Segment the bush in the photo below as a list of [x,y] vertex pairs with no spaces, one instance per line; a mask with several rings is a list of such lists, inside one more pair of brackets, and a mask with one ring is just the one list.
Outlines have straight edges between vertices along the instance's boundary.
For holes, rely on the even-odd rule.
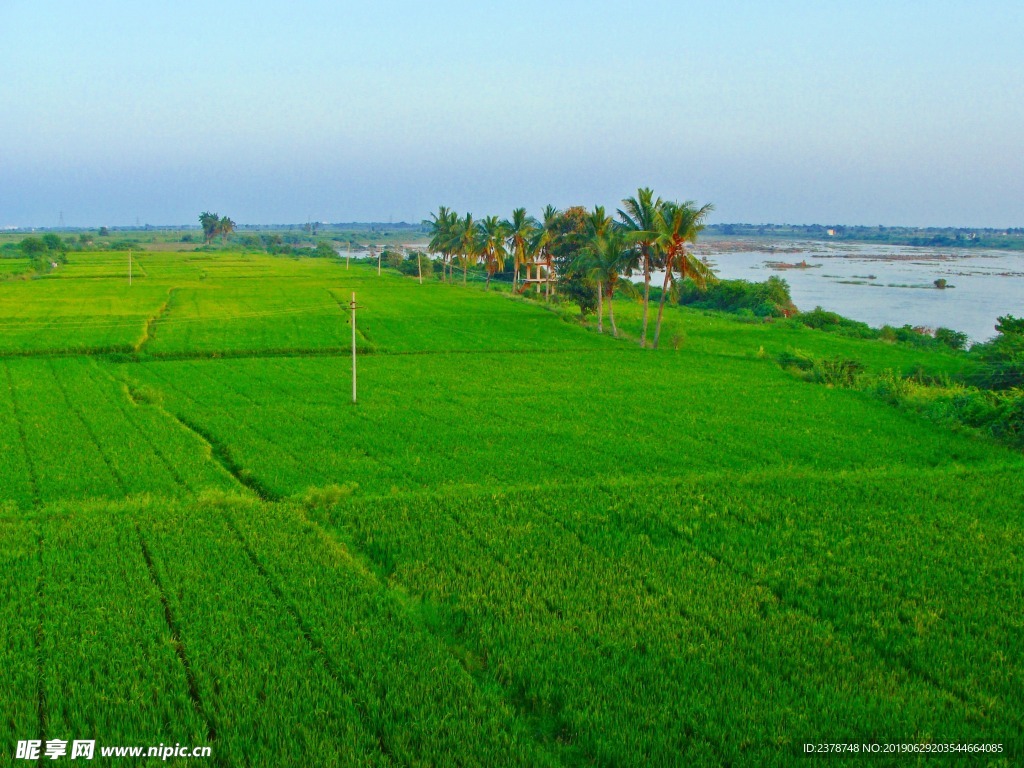
[[874,383],[875,394],[891,404],[899,404],[906,399],[913,390],[914,385],[911,381],[888,369],[878,376]]
[[852,388],[858,384],[859,378],[864,371],[864,365],[857,360],[838,358],[816,358],[806,352],[799,350],[783,352],[778,358],[778,362],[783,368],[796,371],[806,380],[833,386]]
[[795,323],[814,329],[838,333],[842,335],[858,338],[879,338],[879,332],[874,330],[865,323],[846,318],[834,312],[826,311],[818,305],[814,310],[797,314],[794,319]]
[[996,338],[986,343],[973,345],[970,353],[980,364],[976,372],[969,377],[970,383],[981,388],[996,390],[1004,390],[1024,387],[1024,319],[1019,319],[1009,315],[999,318],[995,329],[999,332]]
[[324,241],[320,241],[312,252],[311,256],[322,258],[336,258],[338,255],[334,247],[331,243]]
[[961,350],[965,349],[968,341],[968,334],[943,327],[940,327],[936,329],[934,338],[938,343],[955,350]]
[[433,276],[437,264],[425,254],[416,250],[407,254],[406,257],[399,266],[399,271],[403,274],[409,276],[418,276],[422,268],[423,277],[427,278]]
[[783,317],[795,313],[795,308],[791,299],[788,282],[776,276],[772,276],[763,282],[752,282],[744,280],[723,280],[710,284],[703,291],[691,280],[687,279],[679,284],[679,303],[690,307],[735,313],[748,317]]
[[597,307],[597,290],[578,276],[559,274],[556,285],[558,294],[562,297],[576,304],[579,308],[581,317],[596,313]]
[[828,359],[816,359],[810,371],[809,377],[812,381],[829,385],[850,388],[856,386],[859,376],[864,370],[863,364],[853,359],[832,358]]
[[998,392],[979,390],[966,391],[953,398],[949,405],[950,415],[957,420],[989,433],[994,437],[1018,447],[1024,447],[1024,390],[1016,389]]

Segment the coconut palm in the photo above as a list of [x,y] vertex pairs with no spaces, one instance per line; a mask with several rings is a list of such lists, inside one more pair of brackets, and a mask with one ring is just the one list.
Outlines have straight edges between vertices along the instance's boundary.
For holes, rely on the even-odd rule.
[[[553,268],[552,248],[559,235],[559,227],[561,212],[549,203],[544,209],[542,222],[540,226],[535,232],[530,244],[532,259],[537,263],[545,263],[546,273],[549,278]],[[545,285],[545,300],[550,299],[550,280],[546,280]],[[538,283],[536,289],[539,293],[540,287]]]
[[701,289],[716,278],[707,264],[696,258],[686,247],[695,242],[699,233],[703,230],[706,217],[714,209],[711,203],[697,209],[694,200],[681,203],[668,202],[662,204],[655,221],[656,237],[652,245],[663,256],[662,260],[665,271],[665,278],[658,313],[652,348],[657,350],[665,302],[671,286],[675,281],[675,270],[679,271],[681,279],[691,278]]
[[663,203],[660,198],[655,199],[651,188],[642,188],[637,190],[637,195],[623,200],[623,208],[617,210],[622,223],[634,245],[634,261],[627,274],[631,274],[633,270],[642,268],[644,276],[643,309],[640,347],[646,346],[649,311],[650,280],[656,254],[652,245],[655,238],[656,222],[657,214]]
[[503,224],[508,232],[509,244],[514,261],[513,291],[517,290],[519,281],[520,267],[528,261],[530,241],[536,232],[539,223],[533,218],[528,216],[525,208],[518,208],[513,211],[511,220],[504,220]]
[[464,286],[468,280],[468,267],[471,260],[478,261],[481,250],[478,230],[471,213],[467,213],[464,218],[457,220],[453,233],[453,241],[455,245],[453,255],[458,257],[462,263],[464,275]]
[[440,253],[442,257],[442,277],[444,278],[446,269],[450,272],[452,256],[456,249],[456,230],[460,217],[453,211],[444,206],[440,206],[436,214],[431,214],[432,221],[425,222],[430,228],[431,239],[428,246],[431,252]]
[[217,231],[222,237],[222,241],[226,242],[229,235],[235,231],[236,225],[234,221],[230,218],[226,216],[219,219],[217,226]]
[[508,231],[501,220],[492,215],[486,217],[478,223],[478,241],[481,255],[485,263],[487,274],[485,289],[488,290],[494,272],[504,270],[505,257],[508,255],[505,244]]
[[[623,228],[615,226],[611,218],[606,215],[603,207],[597,206],[589,218],[587,242],[573,266],[578,271],[590,282],[598,288],[598,332],[603,333],[603,313],[604,296],[608,295],[608,310],[613,336],[617,338],[618,334],[614,316],[613,298],[620,277],[629,267],[634,257],[634,249]],[[627,281],[622,284],[632,287],[632,283]]]

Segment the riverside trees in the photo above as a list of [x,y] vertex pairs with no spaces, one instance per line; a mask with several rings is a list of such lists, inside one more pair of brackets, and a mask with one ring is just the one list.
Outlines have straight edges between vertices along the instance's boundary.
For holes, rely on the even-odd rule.
[[[607,295],[613,334],[617,335],[612,304],[616,285],[632,287],[632,283],[619,278],[643,274],[641,346],[647,347],[652,274],[659,269],[665,272],[651,347],[657,348],[665,303],[680,281],[690,279],[700,291],[716,278],[711,269],[688,250],[704,227],[713,206],[692,201],[678,202],[663,200],[649,188],[638,188],[636,195],[624,198],[616,221],[599,206],[591,213],[578,206],[562,210],[547,205],[540,221],[528,216],[524,208],[515,208],[510,219],[500,221],[493,215],[476,221],[469,212],[463,217],[443,205],[424,224],[430,228],[430,251],[441,255],[450,279],[455,258],[462,263],[465,284],[469,266],[485,262],[488,288],[495,273],[503,271],[506,256],[514,260],[513,289],[522,292],[519,279],[521,266],[528,264],[545,264],[559,273],[559,287],[576,301],[584,312],[598,309],[598,327],[603,333],[603,304]],[[545,298],[550,299],[551,283],[545,285]]]

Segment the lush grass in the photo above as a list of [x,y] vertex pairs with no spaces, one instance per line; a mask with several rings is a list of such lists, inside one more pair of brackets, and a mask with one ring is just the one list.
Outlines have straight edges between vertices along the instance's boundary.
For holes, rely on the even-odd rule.
[[[69,263],[41,280],[0,282],[0,581],[1,753],[20,739],[95,737],[103,744],[211,744],[216,765],[720,765],[791,765],[804,741],[998,742],[1017,759],[1024,747],[1024,658],[1019,604],[1024,576],[1020,454],[989,441],[953,433],[864,393],[807,384],[780,369],[773,358],[788,350],[860,360],[871,371],[961,371],[964,356],[670,308],[657,353],[583,327],[571,313],[491,291],[377,274],[369,265],[226,252],[141,254],[129,288],[126,253],[71,253]],[[352,405],[347,301],[354,290],[359,304],[360,403]],[[639,334],[639,307],[620,300],[617,315],[627,337]]]
[[774,361],[671,352],[658,355],[623,347],[579,353],[369,356],[361,362],[361,403],[351,406],[349,360],[342,358],[195,360],[125,365],[122,374],[163,393],[165,410],[228,442],[233,460],[250,469],[276,497],[331,483],[358,483],[361,493],[378,494],[449,486],[502,487],[597,477],[625,477],[700,471],[741,471],[778,467],[844,470],[885,467],[977,466],[1008,461],[1005,449],[943,432],[917,418],[897,412],[865,394],[809,386],[781,371]]
[[[932,373],[959,373],[970,369],[971,363],[965,354],[945,349],[922,350],[909,344],[887,342],[879,339],[858,339],[810,328],[783,320],[748,319],[728,314],[669,305],[666,309],[659,345],[662,349],[747,357],[765,356],[776,357],[782,353],[803,350],[817,357],[835,357],[857,359],[870,371],[891,370],[908,374],[921,367]],[[619,297],[615,303],[615,312],[620,331],[626,337],[639,340],[642,324],[642,306],[639,302]],[[657,307],[656,303],[652,303],[648,331],[648,343],[653,339]],[[596,318],[587,316],[587,325],[596,329]],[[611,333],[606,315],[605,331]]]

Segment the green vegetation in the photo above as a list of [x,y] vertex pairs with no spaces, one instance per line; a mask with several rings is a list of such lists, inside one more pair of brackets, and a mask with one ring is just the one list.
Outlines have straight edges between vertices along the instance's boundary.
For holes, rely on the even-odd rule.
[[[982,763],[1010,766],[1024,754],[1024,651],[1018,607],[1024,575],[1024,457],[994,430],[952,429],[909,403],[998,370],[1009,387],[983,391],[1006,412],[1018,408],[1019,319],[1000,318],[1001,337],[968,353],[947,342],[879,338],[818,312],[778,318],[785,287],[713,284],[701,294],[676,276],[684,306],[664,301],[660,351],[639,346],[650,312],[622,288],[620,274],[644,268],[640,246],[599,211],[482,221],[441,209],[435,219],[505,232],[511,243],[468,256],[461,236],[437,262],[415,254],[370,261],[257,254],[221,243],[203,252],[136,252],[130,287],[126,254],[68,249],[66,265],[34,280],[0,282],[0,637],[0,753],[29,738],[95,738],[103,745],[173,743],[212,746],[214,765],[791,765],[807,741],[1001,743],[1005,750]],[[538,254],[543,264],[571,256],[579,284],[607,306],[619,339],[544,291],[508,291]],[[349,297],[358,301],[359,405],[351,404]]]
[[962,228],[859,226],[829,225],[747,224],[719,224],[709,226],[708,233],[728,237],[764,236],[778,238],[828,240],[913,246],[1020,250],[1024,249],[1024,228],[995,229],[991,228]]
[[[970,365],[960,372],[929,373],[920,367],[908,375],[889,370],[879,373],[867,373],[860,361],[840,358],[820,359],[804,352],[785,353],[778,358],[781,366],[800,372],[804,378],[819,383],[871,391],[892,404],[912,408],[941,423],[972,428],[1018,448],[1024,448],[1024,381],[1022,360],[1024,347],[1024,320],[1011,316],[999,317],[996,329],[1000,332],[995,339],[972,347],[969,353],[962,356]],[[962,335],[940,328],[932,342],[957,349],[964,345]]]
[[720,280],[701,289],[693,280],[687,280],[682,283],[679,294],[679,303],[684,306],[728,312],[751,318],[786,317],[796,313],[796,308],[792,301],[788,285],[785,280],[776,276],[770,276],[766,281],[759,283],[742,280]]

